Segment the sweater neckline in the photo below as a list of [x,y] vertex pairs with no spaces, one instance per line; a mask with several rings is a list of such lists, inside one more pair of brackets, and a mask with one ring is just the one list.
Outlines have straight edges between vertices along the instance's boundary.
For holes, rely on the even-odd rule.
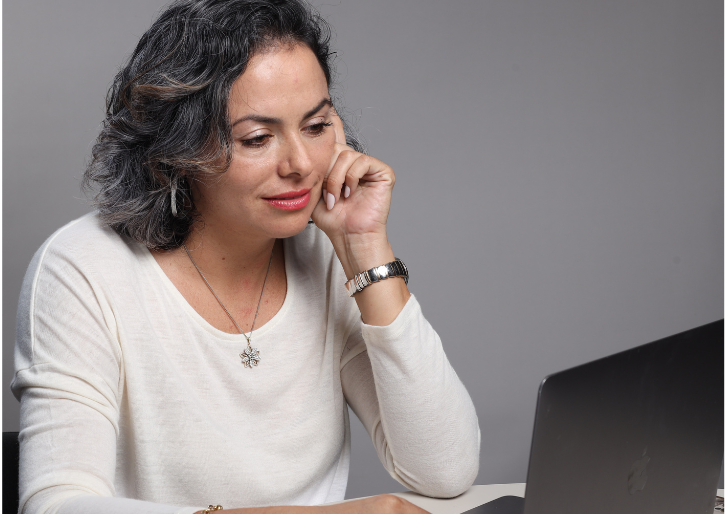
[[[200,315],[181,293],[165,273],[148,248],[144,245],[140,245],[142,249],[142,257],[149,267],[153,268],[165,288],[188,315],[202,328],[217,338],[236,343],[247,342],[246,338],[241,334],[230,334],[219,329],[210,324],[204,317]],[[282,239],[287,283],[285,298],[281,307],[275,315],[265,324],[254,329],[253,340],[263,337],[275,327],[290,309],[290,305],[293,301],[295,286],[294,268],[291,264],[289,256],[291,255],[288,246],[291,238]],[[250,333],[246,332],[249,338]]]

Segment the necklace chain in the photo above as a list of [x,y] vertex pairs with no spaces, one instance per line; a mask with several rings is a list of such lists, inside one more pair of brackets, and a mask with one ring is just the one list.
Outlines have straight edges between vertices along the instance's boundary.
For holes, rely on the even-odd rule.
[[268,263],[267,269],[255,314],[250,331],[249,337],[245,334],[221,300],[217,295],[197,264],[194,260],[184,242],[182,245],[187,255],[208,288],[224,311],[237,329],[247,341],[248,345],[248,349],[240,355],[242,357],[246,367],[256,366],[259,361],[259,353],[257,349],[251,347],[251,338],[259,311],[271,265],[272,260],[274,253],[274,244]]

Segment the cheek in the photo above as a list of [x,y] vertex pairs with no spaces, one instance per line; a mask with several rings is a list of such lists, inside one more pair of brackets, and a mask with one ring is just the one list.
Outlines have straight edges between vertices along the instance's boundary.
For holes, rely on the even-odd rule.
[[323,173],[326,173],[332,165],[334,158],[336,154],[335,149],[336,145],[334,136],[327,138],[318,145],[315,149],[312,156],[314,161],[316,162],[316,168]]
[[252,157],[235,154],[232,159],[230,166],[227,172],[229,176],[228,180],[232,181],[237,187],[246,187],[252,190],[271,176],[275,174],[278,163],[275,155],[253,156]]

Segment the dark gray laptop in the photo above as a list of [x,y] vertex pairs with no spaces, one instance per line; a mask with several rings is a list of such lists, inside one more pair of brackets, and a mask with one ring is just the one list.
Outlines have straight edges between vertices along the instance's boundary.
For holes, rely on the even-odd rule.
[[713,514],[724,446],[724,325],[722,320],[548,376],[540,385],[526,486],[526,500],[508,495],[466,512],[473,514],[636,514]]

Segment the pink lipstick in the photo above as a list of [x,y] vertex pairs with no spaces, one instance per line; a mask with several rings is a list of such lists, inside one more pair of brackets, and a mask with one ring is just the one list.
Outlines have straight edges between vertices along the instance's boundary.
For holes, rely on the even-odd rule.
[[285,192],[271,197],[262,198],[267,202],[274,207],[284,210],[292,211],[301,209],[307,206],[310,200],[310,189],[306,189],[302,190]]

